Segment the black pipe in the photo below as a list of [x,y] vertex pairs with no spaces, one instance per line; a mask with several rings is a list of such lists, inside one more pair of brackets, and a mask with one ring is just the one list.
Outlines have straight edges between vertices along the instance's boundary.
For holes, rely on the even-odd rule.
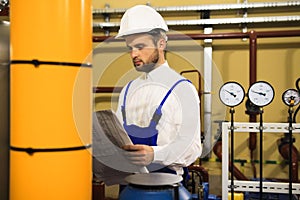
[[[233,163],[234,159],[234,115],[235,111],[233,107],[230,108],[231,120],[231,124],[230,128],[231,132],[230,137],[231,135],[231,154],[230,152],[231,158],[231,169],[233,169],[234,165]],[[232,171],[231,174],[231,200],[234,200],[234,175]]]
[[292,137],[293,139],[292,132],[292,120],[293,108],[291,105],[289,108],[288,114],[289,112],[289,120],[288,118],[289,124],[289,129],[288,127],[289,133],[289,199],[292,199],[292,172],[293,168],[292,163],[292,144],[293,146]]
[[[293,118],[293,123],[296,123],[296,117],[300,109],[300,103],[294,113]],[[300,93],[300,79],[299,77],[296,81],[296,87],[299,93]]]
[[259,189],[260,193],[260,200],[264,199],[263,198],[263,110],[264,109],[260,108],[260,123],[259,127],[260,135],[260,150],[259,154],[260,162],[259,164],[260,168],[260,180],[259,178],[260,185]]

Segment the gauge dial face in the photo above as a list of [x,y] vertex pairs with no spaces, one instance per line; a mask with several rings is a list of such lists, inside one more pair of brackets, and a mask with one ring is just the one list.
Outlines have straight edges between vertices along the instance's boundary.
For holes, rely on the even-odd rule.
[[285,104],[289,106],[295,106],[299,104],[300,100],[300,93],[295,89],[289,89],[285,91],[282,95],[282,99]]
[[261,107],[265,106],[271,103],[274,98],[274,94],[275,95],[273,87],[268,83],[264,81],[260,81],[253,83],[250,87],[248,91],[248,97],[251,102],[255,105]]
[[219,93],[220,100],[223,101],[221,102],[227,106],[233,107],[239,105],[243,100],[245,96],[245,92],[243,88],[240,84],[236,82],[230,81],[231,82],[227,82],[220,88]]

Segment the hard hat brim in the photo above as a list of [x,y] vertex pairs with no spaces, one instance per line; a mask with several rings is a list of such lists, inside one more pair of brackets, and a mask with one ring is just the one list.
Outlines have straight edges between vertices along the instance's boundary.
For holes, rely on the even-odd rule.
[[[127,36],[135,34],[140,34],[149,32],[154,29],[152,28],[144,28],[142,29],[138,29],[127,31],[126,32],[118,33],[115,37],[116,39],[121,38],[125,38],[123,37]],[[164,29],[161,30],[163,30],[167,32],[168,30],[168,28]],[[160,29],[162,28],[158,28]]]

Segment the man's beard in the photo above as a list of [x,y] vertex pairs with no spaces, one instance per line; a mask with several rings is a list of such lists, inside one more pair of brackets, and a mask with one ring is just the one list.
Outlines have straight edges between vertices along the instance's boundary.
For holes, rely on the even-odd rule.
[[142,66],[138,65],[136,65],[134,61],[136,60],[133,60],[134,64],[135,67],[137,71],[145,72],[147,73],[153,70],[159,59],[159,56],[158,51],[156,48],[155,50],[151,56],[150,57],[149,62],[145,63],[141,60],[142,64],[143,62]]

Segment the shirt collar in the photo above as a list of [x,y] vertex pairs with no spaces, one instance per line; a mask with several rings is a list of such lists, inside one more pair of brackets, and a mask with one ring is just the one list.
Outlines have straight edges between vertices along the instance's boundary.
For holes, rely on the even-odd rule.
[[169,68],[168,62],[166,60],[163,64],[154,69],[148,73],[144,73],[143,79],[148,80],[146,79],[154,81],[157,78],[155,77],[160,77],[163,73],[163,71],[167,68]]

